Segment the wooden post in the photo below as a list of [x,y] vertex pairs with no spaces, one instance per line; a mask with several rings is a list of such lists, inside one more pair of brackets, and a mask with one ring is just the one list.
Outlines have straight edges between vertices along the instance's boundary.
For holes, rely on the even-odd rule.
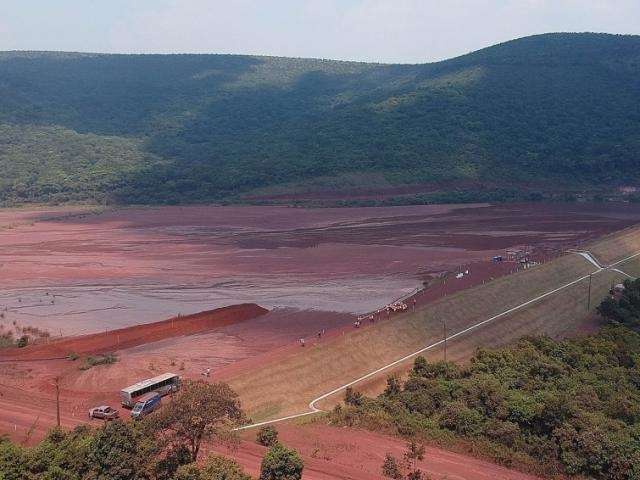
[[59,390],[59,378],[57,375],[54,380],[55,380],[56,398],[56,416],[57,426],[59,429],[61,425],[60,416],[60,411]]
[[587,304],[587,311],[590,311],[591,294],[592,280],[592,274],[590,274],[589,277],[588,295]]

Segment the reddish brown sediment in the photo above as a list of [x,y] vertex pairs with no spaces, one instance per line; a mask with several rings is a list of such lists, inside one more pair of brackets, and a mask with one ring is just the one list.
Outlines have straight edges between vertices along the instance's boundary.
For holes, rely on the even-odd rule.
[[[62,424],[68,428],[88,421],[87,410],[101,403],[119,407],[119,391],[130,384],[169,371],[177,373],[183,378],[200,379],[206,367],[212,370],[211,380],[220,380],[219,369],[247,358],[256,358],[286,344],[293,344],[302,336],[310,336],[322,329],[329,331],[350,323],[352,317],[342,313],[311,311],[279,310],[269,312],[256,305],[238,305],[198,314],[176,320],[167,320],[120,330],[120,349],[112,348],[113,332],[68,338],[53,344],[0,351],[0,433],[8,433],[14,440],[23,441],[28,432],[33,430],[27,443],[37,442],[55,423],[55,397],[54,378],[59,377]],[[117,363],[81,369],[84,358],[73,361],[69,359],[37,360],[52,356],[66,356],[71,352],[66,349],[85,355],[108,351],[116,353]],[[128,411],[121,410],[126,419]]]
[[102,214],[39,221],[0,232],[0,259],[4,287],[110,282],[137,284],[141,282],[175,282],[227,278],[242,275],[292,275],[301,280],[366,275],[414,274],[421,269],[437,270],[488,257],[491,253],[518,244],[554,247],[573,245],[628,226],[640,220],[640,205],[526,204],[489,206],[435,206],[335,209],[300,209],[280,207],[170,207],[109,211]]
[[[515,245],[532,245],[538,260],[547,261],[566,249],[640,221],[640,205],[533,204],[327,209],[301,209],[278,207],[187,207],[131,208],[83,216],[74,211],[0,211],[0,236],[0,306],[15,302],[0,323],[8,327],[15,318],[22,325],[51,325],[55,335],[59,326],[68,326],[66,333],[103,330],[93,334],[59,339],[50,344],[2,351],[0,366],[0,431],[19,441],[34,443],[55,423],[54,378],[59,377],[62,425],[69,427],[87,421],[87,408],[105,403],[117,406],[120,388],[166,371],[175,371],[185,378],[200,378],[204,369],[212,368],[212,380],[226,379],[301,352],[297,339],[306,338],[308,348],[353,330],[353,314],[379,308],[427,280],[430,287],[415,296],[416,307],[515,270],[516,262],[491,263],[491,256]],[[302,451],[308,466],[305,479],[346,478],[361,479],[378,478],[383,447],[400,455],[403,441],[350,430],[348,439],[315,426],[309,431],[283,425],[283,439]],[[440,467],[425,465],[435,478],[482,480],[486,478],[524,479],[528,477],[463,456],[430,450]],[[80,361],[36,359],[66,356],[73,352],[83,355],[116,352],[117,363],[79,370]],[[244,444],[237,455],[254,474],[263,451],[253,444]],[[209,310],[221,304],[241,304],[171,320],[144,324],[182,312]],[[100,303],[114,284],[121,297]],[[31,297],[18,297],[37,291],[43,305],[30,305]],[[314,458],[315,444],[332,459]],[[255,304],[256,298],[268,300],[269,312]],[[295,308],[272,308],[285,305],[295,298]],[[450,272],[470,271],[458,280]],[[331,313],[324,303],[343,308]],[[59,288],[70,288],[54,298],[52,294]],[[198,288],[197,300],[185,294]],[[386,321],[384,312],[375,321]],[[445,281],[439,276],[450,271]],[[164,304],[153,303],[160,296]]]
[[117,209],[97,214],[79,214],[78,208],[58,209],[0,210],[0,225],[16,225],[0,230],[0,308],[8,309],[0,324],[7,326],[12,322],[48,330],[55,336],[93,333],[238,303],[257,303],[270,309],[277,307],[363,313],[415,288],[426,275],[455,270],[461,265],[478,263],[481,267],[495,254],[505,253],[503,249],[524,243],[551,254],[640,221],[640,205],[624,204],[573,204],[447,205],[334,209],[305,209],[281,207],[231,207],[197,206]]

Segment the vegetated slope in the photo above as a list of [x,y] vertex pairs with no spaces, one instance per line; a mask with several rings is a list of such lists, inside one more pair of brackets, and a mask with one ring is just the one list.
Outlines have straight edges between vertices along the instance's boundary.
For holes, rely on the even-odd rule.
[[[383,65],[319,60],[225,55],[108,55],[36,52],[0,52],[0,166],[6,174],[0,179],[0,201],[81,199],[85,198],[129,203],[218,200],[278,186],[284,189],[330,186],[339,190],[351,185],[371,189],[392,185],[417,184],[433,187],[464,183],[472,193],[449,195],[452,200],[492,196],[523,197],[515,188],[524,185],[555,191],[571,188],[598,188],[638,182],[640,143],[640,37],[597,34],[547,34],[512,41],[439,63],[419,65]],[[416,202],[448,197],[418,197]],[[492,191],[495,186],[512,187],[507,191]]]
[[416,435],[431,438],[447,438],[454,434],[472,443],[478,452],[491,452],[499,461],[510,464],[537,461],[547,477],[565,473],[592,478],[630,480],[637,478],[640,461],[640,442],[637,434],[640,423],[639,369],[640,365],[640,335],[620,326],[606,328],[598,334],[579,339],[555,341],[547,337],[529,337],[508,348],[494,350],[480,349],[465,368],[449,362],[427,363],[423,357],[417,358],[407,381],[391,380],[385,392],[377,398],[364,398],[356,392],[349,391],[345,398],[348,407],[333,411],[331,419],[339,424],[390,429],[402,435]]
[[[574,335],[593,328],[595,309],[612,285],[625,278],[622,273],[606,270],[592,275],[590,291],[588,275],[596,270],[592,264],[578,254],[568,254],[555,260],[443,298],[414,313],[409,313],[392,320],[369,325],[337,338],[311,342],[304,348],[298,348],[268,362],[262,359],[255,365],[250,362],[225,376],[240,395],[255,422],[308,411],[310,401],[343,385],[442,339],[445,320],[449,337],[468,328],[550,292],[554,292],[451,340],[447,346],[447,359],[455,361],[467,361],[479,347],[497,347],[512,344],[525,335],[545,334],[555,338]],[[355,385],[360,390],[379,392],[384,386],[386,376],[395,371],[390,369]],[[615,235],[604,240],[620,248],[613,256],[625,258],[638,252],[633,246],[615,242]],[[316,404],[319,408],[330,408],[340,399],[342,391]],[[443,358],[443,350],[441,345],[422,353],[430,360]],[[637,228],[621,233],[624,238],[633,232],[640,234]],[[396,370],[406,370],[406,363]],[[588,302],[589,290],[593,301]],[[623,271],[626,262],[619,266]]]

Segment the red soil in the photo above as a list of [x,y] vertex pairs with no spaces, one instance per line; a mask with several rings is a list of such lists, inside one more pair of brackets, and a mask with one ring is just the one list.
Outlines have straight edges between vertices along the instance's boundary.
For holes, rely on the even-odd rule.
[[121,210],[57,220],[45,220],[0,232],[0,262],[4,286],[75,284],[104,281],[125,283],[201,281],[205,279],[233,278],[239,275],[293,275],[302,280],[364,275],[415,274],[418,269],[441,270],[466,262],[486,258],[496,251],[518,244],[568,246],[623,228],[640,220],[640,205],[545,204],[511,205],[427,206],[341,209],[302,209],[279,207],[173,207]]
[[[11,328],[12,322],[47,330],[57,336],[98,332],[238,303],[257,303],[270,309],[280,307],[363,313],[419,285],[426,274],[455,270],[459,265],[484,261],[519,243],[554,252],[640,221],[640,205],[620,204],[511,204],[507,205],[424,206],[333,209],[306,209],[279,207],[213,207],[209,206],[132,208],[82,215],[76,209],[48,211],[42,210],[0,210],[0,309],[7,309],[0,325]],[[16,225],[2,230],[2,225]]]
[[[479,285],[496,278],[513,273],[522,268],[517,262],[507,261],[496,263],[489,261],[466,263],[459,267],[461,271],[469,271],[462,278],[458,279],[452,274],[440,279],[436,279],[428,286],[409,296],[402,297],[410,310],[414,308],[420,308],[443,297],[468,288]],[[300,351],[300,346],[296,340],[304,337],[309,347],[319,342],[325,342],[337,336],[347,334],[354,329],[353,323],[357,316],[343,317],[341,324],[334,325],[330,329],[327,322],[317,322],[302,330],[296,330],[301,333],[285,344],[277,345],[257,356],[252,355],[227,365],[222,365],[221,369],[216,371],[217,378],[228,380],[242,373],[254,370],[267,362],[274,362]],[[370,312],[374,314],[374,322],[392,320],[401,313],[388,312],[383,310]],[[539,262],[547,262],[555,257],[543,252],[539,252],[531,257]],[[326,334],[319,339],[316,335],[317,330],[327,328]],[[373,323],[365,319],[361,324],[361,328],[365,329]],[[377,306],[381,309],[386,306],[381,303]]]
[[[319,424],[296,426],[285,424],[278,425],[279,439],[286,445],[299,451],[305,462],[304,480],[377,480],[381,478],[380,470],[386,453],[390,453],[400,460],[407,443],[400,439],[357,429],[331,427]],[[424,461],[419,462],[419,468],[436,480],[534,480],[538,478],[499,466],[483,460],[433,447],[427,447]],[[243,440],[238,448],[233,450],[222,447],[216,447],[215,451],[233,457],[245,468],[246,472],[256,477],[259,473],[261,460],[267,449],[254,442],[256,431],[247,431],[243,435]]]
[[[356,429],[336,428],[318,424],[300,426],[288,424],[278,424],[279,437],[284,444],[299,451],[305,462],[304,480],[380,480],[380,466],[387,451],[400,459],[406,444],[401,439]],[[2,389],[3,393],[0,397],[0,430],[8,434],[15,441],[32,445],[44,436],[48,428],[55,423],[55,403],[51,397],[26,392],[13,388]],[[435,480],[535,480],[539,478],[499,466],[478,458],[427,446],[425,460],[418,466]],[[243,439],[237,449],[231,450],[221,446],[203,449],[202,455],[218,453],[235,458],[248,473],[256,477],[259,472],[260,462],[267,449],[254,442],[256,430],[248,430],[241,435]],[[69,428],[88,421],[85,406],[65,402],[61,417],[62,427]]]
[[23,225],[28,225],[42,221],[51,221],[71,218],[87,214],[91,211],[92,207],[76,206],[66,206],[60,207],[44,206],[40,207],[36,206],[31,206],[28,208],[10,208],[0,209],[0,230],[5,229],[14,228]]
[[[9,433],[14,440],[22,441],[36,422],[29,443],[37,442],[55,423],[55,400],[54,378],[59,377],[62,420],[63,426],[70,427],[87,421],[86,413],[89,408],[100,404],[119,405],[119,392],[123,387],[167,371],[173,371],[185,378],[198,379],[205,368],[211,368],[213,379],[219,380],[219,368],[247,358],[258,358],[263,354],[285,344],[294,344],[299,337],[310,335],[321,329],[331,330],[349,323],[352,318],[348,315],[330,312],[279,310],[268,312],[255,305],[239,305],[175,320],[174,328],[170,328],[170,320],[120,330],[127,335],[127,348],[115,351],[118,361],[114,364],[96,366],[87,370],[80,370],[82,360],[72,361],[65,359],[42,361],[33,359],[43,354],[65,356],[69,353],[66,349],[87,350],[87,354],[107,350],[114,351],[113,344],[102,334],[70,338],[63,340],[64,349],[55,344],[2,351],[0,359],[0,433]],[[124,342],[121,332],[120,345]],[[118,333],[109,332],[109,337]]]
[[[133,295],[127,309],[108,309],[105,318],[110,331],[2,353],[0,360],[0,430],[22,441],[33,426],[30,442],[41,437],[55,421],[53,378],[60,377],[63,426],[71,426],[86,421],[86,409],[101,403],[118,404],[117,392],[122,387],[162,371],[172,371],[184,363],[181,375],[198,379],[203,368],[212,368],[216,379],[225,378],[244,368],[259,368],[265,360],[295,351],[297,338],[306,337],[313,343],[316,330],[327,329],[326,340],[351,328],[352,317],[344,313],[277,311],[261,316],[266,311],[256,305],[238,306],[175,320],[114,330],[113,325],[125,325],[169,317],[200,304],[180,302],[183,294],[197,284],[203,291],[201,303],[215,307],[210,291],[222,285],[224,304],[253,301],[257,292],[270,301],[266,306],[282,305],[285,297],[300,298],[298,308],[318,309],[319,302],[331,299],[338,305],[353,299],[341,296],[364,278],[368,283],[360,291],[369,301],[349,305],[343,311],[359,311],[352,305],[382,306],[400,293],[398,278],[414,286],[438,273],[464,265],[471,275],[434,284],[415,297],[418,305],[514,270],[514,263],[492,264],[487,258],[512,245],[529,244],[551,255],[563,248],[624,227],[640,220],[640,207],[607,205],[542,205],[446,206],[307,210],[277,207],[172,207],[152,209],[130,209],[52,221],[37,215],[19,217],[22,225],[0,231],[0,272],[4,286],[56,288],[60,285],[86,286],[112,284]],[[401,441],[354,435],[356,446],[347,438],[306,431],[300,434],[282,433],[286,441],[298,446],[308,458],[308,478],[379,478],[378,468],[386,448],[400,453]],[[65,356],[72,352],[90,354],[118,350],[118,363],[80,371],[77,363],[66,360],[38,361],[33,359]],[[462,457],[449,478],[522,478]],[[78,305],[67,306],[64,302],[78,291],[55,298],[56,307],[68,309],[59,318],[46,309],[28,318],[65,324],[88,297],[76,296]],[[295,435],[307,435],[326,450],[345,448],[345,454],[330,454],[332,461],[313,458],[311,447]],[[9,310],[4,325],[32,310],[24,302]],[[143,302],[161,295],[174,310],[169,314]],[[87,305],[78,314],[83,324],[97,326]],[[258,446],[249,446],[250,467],[255,469],[260,455],[251,453]],[[350,452],[358,452],[358,443],[373,442],[349,463]],[[143,286],[158,284],[163,290],[139,294]],[[282,281],[278,295],[264,287]],[[105,293],[91,290],[87,293],[100,300]],[[9,298],[0,291],[0,307]],[[449,456],[433,454],[447,463]],[[310,285],[321,285],[317,290],[304,289]]]
[[0,351],[0,361],[57,359],[66,358],[71,352],[81,355],[95,354],[130,348],[170,338],[201,333],[219,327],[245,321],[266,314],[268,310],[254,304],[236,305],[148,324],[144,324],[110,331],[104,333],[87,335],[62,339],[46,344],[29,346],[21,349],[15,348]]

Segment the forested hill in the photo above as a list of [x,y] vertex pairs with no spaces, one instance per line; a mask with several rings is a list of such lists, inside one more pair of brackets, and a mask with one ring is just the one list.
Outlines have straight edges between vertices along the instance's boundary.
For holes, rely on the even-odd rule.
[[348,191],[386,189],[412,184],[413,192],[464,189],[472,195],[503,188],[521,192],[560,192],[566,189],[592,191],[640,183],[640,37],[597,34],[549,34],[518,39],[443,62],[419,65],[385,65],[305,59],[224,55],[116,55],[34,52],[3,52],[0,60],[0,202],[91,200],[131,203],[213,201],[307,189]]

